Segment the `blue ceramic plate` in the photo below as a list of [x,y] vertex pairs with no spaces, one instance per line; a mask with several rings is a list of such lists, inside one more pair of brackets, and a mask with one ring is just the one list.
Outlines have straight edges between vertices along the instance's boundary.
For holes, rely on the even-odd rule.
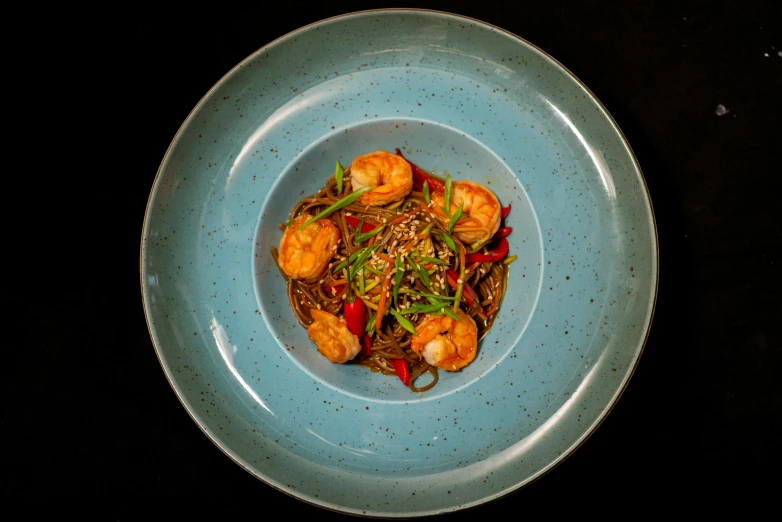
[[[163,160],[149,198],[141,244],[141,287],[150,333],[163,369],[179,399],[200,428],[229,457],[260,480],[303,501],[340,512],[379,517],[418,517],[476,506],[523,487],[565,459],[594,431],[616,402],[638,363],[651,323],[657,284],[656,231],[649,197],[639,166],[618,127],[591,92],[550,56],[529,43],[497,27],[452,14],[417,10],[383,10],[347,14],[304,27],[262,48],[235,67],[207,93],[180,128]],[[395,379],[356,366],[332,364],[319,354],[289,307],[284,283],[269,251],[281,240],[278,226],[296,201],[322,187],[338,159],[345,166],[358,154],[397,147],[422,168],[484,183],[512,210],[506,221],[512,227],[509,289],[493,329],[480,345],[477,360],[460,372],[440,372],[440,382],[430,391],[416,395]]]

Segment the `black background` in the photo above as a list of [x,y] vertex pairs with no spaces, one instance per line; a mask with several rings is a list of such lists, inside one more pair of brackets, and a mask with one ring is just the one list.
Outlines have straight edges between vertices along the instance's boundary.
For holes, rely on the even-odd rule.
[[[9,325],[21,338],[8,344],[2,427],[4,433],[3,490],[19,505],[112,520],[144,520],[166,507],[181,515],[269,516],[271,509],[321,519],[351,518],[303,503],[260,482],[231,461],[196,426],[177,399],[161,369],[146,326],[139,281],[140,239],[146,204],[159,164],[180,125],[207,91],[235,65],[268,42],[299,27],[338,14],[380,7],[421,7],[462,14],[502,27],[537,45],[565,65],[594,92],[617,121],[637,155],[650,190],[658,226],[660,253],[659,298],[651,332],[637,371],[613,411],[581,448],[540,480],[504,498],[441,518],[454,520],[551,515],[573,512],[608,516],[657,510],[673,515],[679,506],[702,515],[769,507],[778,488],[782,406],[780,351],[782,218],[780,213],[782,56],[782,13],[779,2],[547,2],[429,2],[416,5],[369,2],[324,2],[316,5],[221,2],[173,9],[158,6],[48,12],[54,31],[33,27],[22,42],[46,41],[13,77],[7,105],[24,111],[35,132],[17,134],[18,142],[31,146],[19,178],[32,181],[26,192],[6,194],[7,205],[22,205],[28,214],[15,214],[25,240],[6,250],[21,289],[5,297],[23,313]],[[64,495],[70,502],[29,501],[26,496]],[[714,110],[720,103],[729,111],[720,117]]]

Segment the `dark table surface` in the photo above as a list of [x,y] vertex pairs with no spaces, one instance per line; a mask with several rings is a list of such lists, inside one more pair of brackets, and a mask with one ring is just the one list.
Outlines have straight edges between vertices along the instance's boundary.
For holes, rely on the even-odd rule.
[[[672,513],[678,502],[703,514],[770,506],[771,484],[778,486],[782,406],[780,351],[782,227],[779,177],[782,173],[782,12],[779,2],[600,2],[548,1],[509,6],[484,2],[429,2],[416,6],[462,14],[500,26],[537,45],[565,65],[595,93],[623,129],[642,166],[656,212],[660,251],[659,298],[651,332],[637,371],[613,411],[582,447],[540,480],[508,496],[473,509],[444,516],[451,520],[572,511],[610,516],[658,509]],[[352,11],[402,5],[371,2],[324,2],[315,6],[284,4],[276,14],[259,3],[219,2],[206,9],[114,8],[112,13],[68,11],[68,24],[35,63],[58,72],[36,86],[66,109],[56,117],[41,118],[56,139],[71,143],[54,161],[59,167],[46,173],[52,198],[47,276],[26,287],[21,346],[6,346],[13,353],[1,422],[8,441],[3,462],[4,490],[14,496],[64,494],[86,506],[105,505],[95,514],[109,520],[143,519],[156,504],[184,513],[265,516],[271,507],[320,519],[348,518],[304,503],[275,490],[245,472],[221,452],[191,420],[167,382],[148,334],[139,285],[139,249],[145,207],[159,164],[180,125],[205,93],[231,68],[266,43],[305,24]],[[60,508],[40,501],[32,506]]]

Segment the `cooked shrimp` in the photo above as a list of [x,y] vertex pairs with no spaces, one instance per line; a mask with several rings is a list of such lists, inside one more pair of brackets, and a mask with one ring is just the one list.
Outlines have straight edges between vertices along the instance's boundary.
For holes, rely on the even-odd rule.
[[447,316],[428,315],[420,325],[416,327],[417,333],[411,340],[411,348],[425,359],[431,365],[445,370],[456,371],[461,369],[469,364],[474,360],[477,350],[477,327],[472,318],[459,310],[456,314],[462,319],[458,321]]
[[[462,241],[468,244],[488,241],[499,228],[501,219],[501,206],[494,193],[482,185],[471,181],[454,181],[452,185],[450,201],[450,214],[453,215],[463,203],[462,216],[456,224],[453,230],[454,235]],[[433,210],[443,224],[447,225],[450,219],[441,209],[444,205],[444,193],[433,193],[430,199],[434,202]]]
[[350,331],[345,321],[330,313],[317,309],[311,309],[310,313],[314,321],[308,328],[308,336],[317,346],[318,350],[332,362],[337,363],[344,363],[354,358],[362,349],[357,336]]
[[379,150],[355,158],[351,164],[350,170],[352,189],[356,190],[366,186],[374,187],[360,196],[357,201],[358,204],[372,206],[381,206],[401,200],[411,192],[413,184],[412,170],[410,165],[404,158],[386,151]]
[[302,212],[284,231],[281,239],[278,260],[281,269],[289,276],[294,279],[304,279],[310,282],[317,280],[335,254],[340,238],[340,232],[338,227],[328,219],[320,219],[299,230],[296,229],[313,216]]

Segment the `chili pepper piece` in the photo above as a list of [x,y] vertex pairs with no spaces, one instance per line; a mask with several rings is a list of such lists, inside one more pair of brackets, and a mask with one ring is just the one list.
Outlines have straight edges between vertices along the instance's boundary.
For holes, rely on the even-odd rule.
[[396,154],[402,157],[410,164],[413,176],[413,190],[420,192],[423,190],[423,183],[426,181],[430,190],[436,192],[443,193],[445,188],[443,183],[432,177],[412,162],[403,156],[399,148],[396,148]]
[[358,355],[362,359],[371,356],[372,352],[372,348],[373,342],[371,337],[369,334],[365,333],[362,339],[362,348]]
[[512,227],[500,227],[497,231],[494,236],[494,239],[499,239],[508,236],[512,231]]
[[355,335],[360,338],[364,334],[366,325],[366,308],[362,299],[353,296],[353,300],[350,302],[346,301],[344,305],[344,314],[349,330]]
[[390,361],[393,366],[396,373],[405,386],[409,386],[410,380],[410,375],[409,366],[407,361],[403,359],[390,359]]
[[498,240],[495,246],[492,247],[489,252],[485,254],[481,253],[474,253],[468,254],[465,258],[465,263],[480,262],[495,262],[501,260],[508,254],[509,246],[507,239],[503,237]]
[[[345,216],[345,221],[354,229],[358,228],[360,221],[359,219],[353,216]],[[375,229],[380,225],[363,222],[365,223],[362,225],[360,233],[366,233],[371,231]]]
[[510,213],[511,209],[511,204],[509,204],[509,205],[505,207],[501,207],[501,218],[505,218]]

